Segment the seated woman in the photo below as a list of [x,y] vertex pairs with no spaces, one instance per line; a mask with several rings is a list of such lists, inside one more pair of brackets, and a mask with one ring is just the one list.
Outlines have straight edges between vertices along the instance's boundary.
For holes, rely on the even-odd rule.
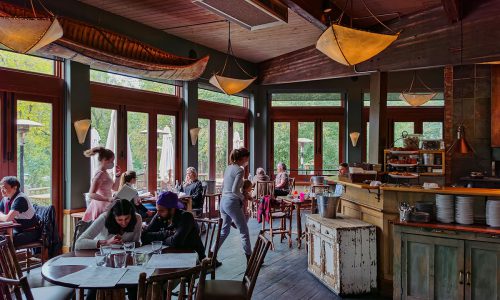
[[288,177],[286,165],[284,163],[280,162],[277,166],[277,174],[275,180],[275,196],[285,196],[289,194],[289,177]]
[[199,230],[192,214],[180,208],[184,206],[179,202],[177,194],[170,192],[165,192],[160,195],[157,201],[157,213],[142,233],[142,241],[145,245],[154,241],[163,241],[164,245],[180,249],[187,249],[196,251],[200,260],[205,258],[205,249],[203,244],[199,235]]
[[203,207],[204,200],[203,197],[203,189],[201,181],[198,180],[197,172],[194,167],[188,167],[186,171],[186,177],[182,187],[181,191],[192,197],[192,209],[198,209]]
[[134,186],[137,180],[137,176],[135,171],[127,171],[121,175],[120,183],[118,195],[122,189],[125,185],[131,189],[135,190],[135,196],[132,198],[127,200],[131,201],[135,208],[137,213],[140,214],[143,219],[153,216],[154,212],[149,210],[143,205],[138,193]]
[[256,175],[252,178],[252,187],[254,188],[252,192],[252,197],[256,198],[256,187],[257,181],[269,181],[270,179],[268,175],[266,175],[265,171],[263,168],[259,167],[256,171]]
[[41,235],[41,229],[39,225],[39,219],[31,202],[27,196],[20,191],[20,183],[16,177],[8,176],[3,178],[0,182],[1,193],[3,197],[2,201],[0,203],[0,221],[5,222],[11,221],[20,224],[20,226],[15,228],[13,234],[13,242],[15,246],[23,245],[37,241]]
[[134,207],[131,202],[125,199],[117,199],[108,212],[101,214],[77,240],[75,246],[75,250],[93,249],[97,249],[102,245],[106,245],[121,244],[125,242],[133,242],[140,243],[142,227],[142,219],[140,215],[136,213]]

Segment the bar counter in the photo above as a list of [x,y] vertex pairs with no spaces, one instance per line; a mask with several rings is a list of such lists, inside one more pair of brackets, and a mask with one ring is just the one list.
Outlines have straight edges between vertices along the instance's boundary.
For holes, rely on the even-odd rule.
[[394,222],[399,221],[399,203],[406,202],[413,206],[418,201],[435,201],[435,194],[465,195],[487,197],[500,197],[500,189],[495,189],[452,187],[445,187],[434,189],[424,189],[420,187],[387,186],[373,187],[366,184],[346,182],[341,180],[334,180],[336,183],[341,184],[345,187],[345,192],[340,201],[340,212],[345,215],[356,218],[377,226],[378,254],[378,274],[379,286],[383,294],[388,295],[392,294],[394,243],[393,236]]

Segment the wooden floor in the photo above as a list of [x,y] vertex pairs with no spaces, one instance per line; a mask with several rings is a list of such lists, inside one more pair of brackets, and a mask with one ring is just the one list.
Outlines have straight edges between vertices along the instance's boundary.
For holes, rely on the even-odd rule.
[[[284,299],[288,300],[295,299],[351,299],[347,298],[338,297],[321,283],[307,271],[307,254],[303,243],[302,249],[297,249],[297,244],[295,240],[292,249],[289,248],[287,241],[279,243],[279,236],[275,236],[275,251],[269,250],[259,276],[253,295],[252,299]],[[219,252],[218,258],[223,264],[216,272],[216,279],[222,279],[241,280],[246,267],[246,261],[240,241],[239,231],[232,227],[230,235],[226,240]],[[254,218],[249,220],[249,224],[252,246],[261,227]],[[371,295],[366,295],[355,299],[382,299],[382,298]]]

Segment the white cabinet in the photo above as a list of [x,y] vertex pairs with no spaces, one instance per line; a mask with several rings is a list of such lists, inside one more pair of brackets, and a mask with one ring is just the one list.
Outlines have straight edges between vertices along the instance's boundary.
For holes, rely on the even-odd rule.
[[377,272],[376,227],[360,220],[340,215],[335,219],[322,218],[316,214],[307,216],[306,224],[308,232],[308,271],[338,295],[347,295],[367,293],[371,292],[377,288]]

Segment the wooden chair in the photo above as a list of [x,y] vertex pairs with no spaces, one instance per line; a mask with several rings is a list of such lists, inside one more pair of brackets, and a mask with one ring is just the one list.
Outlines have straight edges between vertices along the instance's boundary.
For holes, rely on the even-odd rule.
[[275,181],[257,181],[255,186],[256,192],[256,199],[261,199],[265,196],[269,196],[272,198],[274,198]]
[[74,291],[73,289],[57,286],[42,287],[30,289],[27,277],[23,276],[19,263],[16,256],[16,251],[10,237],[1,236],[0,239],[0,276],[0,299],[20,299],[39,299],[62,300],[73,299]]
[[81,220],[79,221],[78,221],[74,228],[73,237],[72,246],[70,250],[73,251],[75,251],[75,245],[77,240],[81,235],[84,231],[88,229],[92,223],[92,221],[86,222],[82,220]]
[[207,300],[226,300],[251,299],[256,282],[262,265],[271,243],[261,232],[259,235],[254,247],[253,252],[250,258],[242,281],[222,280],[212,280],[206,281],[202,299]]
[[[44,229],[44,224],[40,219],[38,223],[36,229],[34,228],[33,230],[41,230],[40,238],[33,242],[25,244],[15,246],[17,253],[18,259],[22,259],[18,262],[25,267],[21,270],[29,272],[32,268],[41,267],[45,261],[44,261],[46,249],[45,245],[46,235]],[[37,256],[32,251],[38,248],[40,252]]]
[[289,177],[289,188],[290,192],[291,192],[295,190],[295,178],[291,177]]
[[[273,207],[273,199],[268,196],[262,197],[263,205],[262,228],[262,232],[269,232],[271,240],[271,248],[274,252],[275,249],[273,239],[275,235],[280,235],[280,242],[282,242],[285,237],[287,237],[290,249],[292,245],[292,226],[293,206],[282,203],[279,204],[279,209],[278,211],[274,205]],[[280,220],[280,226],[274,229],[273,224],[275,220]],[[269,223],[269,228],[266,229],[266,222]],[[287,220],[289,224],[287,229]]]
[[[222,223],[222,218],[212,219],[204,218],[206,219],[195,218],[195,221],[205,227],[205,231],[203,233],[200,229],[200,236],[202,239],[203,244],[205,248],[206,254],[207,259],[209,259],[208,269],[207,272],[210,272],[212,281],[215,277],[215,274],[216,264],[220,238]],[[216,249],[212,252],[212,248]]]
[[[203,217],[205,216],[204,212],[205,208],[205,198],[208,186],[205,184],[206,185],[202,185],[202,196],[203,202],[201,208],[196,208],[192,209],[192,212],[195,217]],[[208,211],[208,210],[209,209],[205,210]]]
[[[205,287],[206,272],[209,264],[209,259],[204,259],[201,264],[193,268],[187,270],[161,275],[156,275],[152,276],[148,279],[146,279],[146,273],[141,273],[139,277],[139,282],[137,300],[151,300],[164,299],[168,300],[173,299],[173,294],[172,292],[177,285],[179,285],[179,293],[177,299],[197,300],[201,300]],[[198,284],[195,283],[198,278]],[[166,290],[163,289],[166,285]]]

